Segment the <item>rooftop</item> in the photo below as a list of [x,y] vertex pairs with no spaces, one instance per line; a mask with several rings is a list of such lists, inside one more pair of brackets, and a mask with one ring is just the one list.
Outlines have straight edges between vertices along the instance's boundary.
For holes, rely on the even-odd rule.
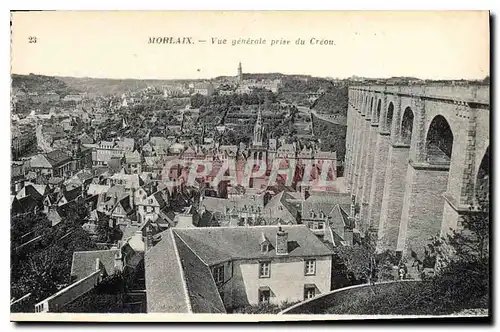
[[[215,227],[193,228],[177,228],[173,230],[206,264],[212,265],[233,259],[246,259],[273,258],[278,256],[273,248],[265,253],[261,252],[259,245],[263,234],[274,242],[279,226],[255,226],[253,227]],[[323,243],[304,225],[295,225],[293,226],[281,226],[288,234],[289,257],[320,256],[332,254],[330,249]]]

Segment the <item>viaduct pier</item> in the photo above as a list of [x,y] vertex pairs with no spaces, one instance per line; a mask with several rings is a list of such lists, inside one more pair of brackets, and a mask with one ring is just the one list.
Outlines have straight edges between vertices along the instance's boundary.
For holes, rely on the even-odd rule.
[[489,86],[478,85],[456,86],[435,85],[417,86],[350,86],[347,122],[346,153],[346,187],[355,196],[359,209],[358,214],[361,232],[372,231],[378,235],[377,250],[391,249],[407,254],[409,249],[418,254],[422,253],[425,246],[433,236],[442,235],[460,226],[460,219],[477,209],[479,188],[483,183],[488,183],[489,172],[490,110]]

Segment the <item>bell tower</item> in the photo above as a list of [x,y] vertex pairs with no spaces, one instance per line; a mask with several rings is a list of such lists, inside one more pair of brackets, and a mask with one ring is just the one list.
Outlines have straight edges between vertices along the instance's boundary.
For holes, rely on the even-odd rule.
[[243,77],[242,66],[241,62],[239,62],[238,71],[238,82],[241,83],[242,83]]

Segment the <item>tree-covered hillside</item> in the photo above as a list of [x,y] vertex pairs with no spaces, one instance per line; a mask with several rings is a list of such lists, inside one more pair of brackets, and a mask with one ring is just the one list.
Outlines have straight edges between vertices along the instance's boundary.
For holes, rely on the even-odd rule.
[[68,94],[82,92],[77,89],[70,87],[63,81],[55,77],[49,76],[31,74],[29,75],[25,75],[11,74],[12,81],[12,85],[13,89],[17,89],[27,93],[37,92],[39,94],[43,94],[47,92],[54,92],[60,95],[60,96],[64,96]]
[[328,92],[322,95],[315,101],[311,107],[313,109],[319,113],[334,114],[338,114],[347,115],[348,101],[348,86],[332,87]]

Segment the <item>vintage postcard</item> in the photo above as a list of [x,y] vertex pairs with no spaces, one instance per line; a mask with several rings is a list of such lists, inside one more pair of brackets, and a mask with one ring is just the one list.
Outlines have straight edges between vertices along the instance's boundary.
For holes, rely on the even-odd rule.
[[11,226],[10,305],[12,321],[264,321],[463,317],[490,320],[490,199],[490,17],[487,11],[394,12],[166,11],[28,11],[11,13]]

